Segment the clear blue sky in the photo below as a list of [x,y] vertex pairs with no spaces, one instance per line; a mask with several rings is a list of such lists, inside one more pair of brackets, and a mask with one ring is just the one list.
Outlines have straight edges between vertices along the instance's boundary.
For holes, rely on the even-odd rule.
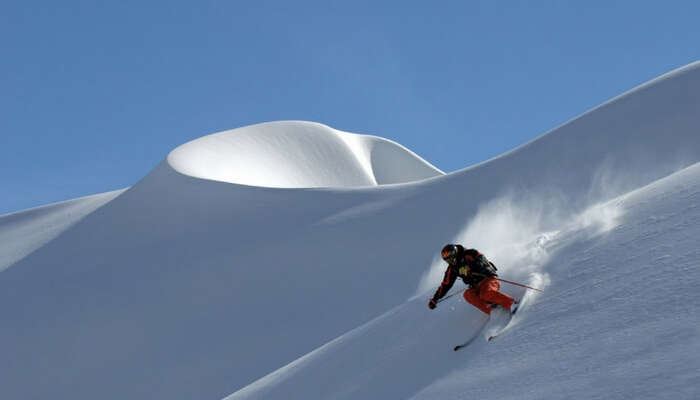
[[3,1],[0,22],[0,214],[130,186],[144,176],[176,146],[206,134],[264,121],[292,119],[318,121],[342,130],[378,135],[397,140],[448,173],[508,151],[634,86],[700,58],[700,2],[588,1],[274,1],[108,1]]

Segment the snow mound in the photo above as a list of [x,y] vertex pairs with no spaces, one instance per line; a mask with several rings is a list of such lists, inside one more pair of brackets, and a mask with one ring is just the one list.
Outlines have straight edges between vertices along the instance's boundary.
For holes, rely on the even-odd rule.
[[335,187],[362,187],[411,182],[442,175],[442,172],[406,148],[389,140],[373,136],[354,134],[337,130],[318,123],[294,121],[284,121],[259,124],[213,134],[189,142],[173,150],[168,157],[168,162],[177,172],[197,178],[254,186],[288,188]]

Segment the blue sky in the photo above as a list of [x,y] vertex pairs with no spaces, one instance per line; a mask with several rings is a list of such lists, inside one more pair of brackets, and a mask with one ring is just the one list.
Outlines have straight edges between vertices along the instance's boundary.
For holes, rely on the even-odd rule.
[[700,59],[699,2],[589,1],[436,1],[244,1],[150,2],[126,0],[117,2],[71,1],[3,1],[0,21],[0,214],[133,185],[159,163],[174,147],[206,134],[265,121],[295,119],[321,122],[342,130],[379,135],[400,142],[448,173],[510,150],[599,104],[658,75]]

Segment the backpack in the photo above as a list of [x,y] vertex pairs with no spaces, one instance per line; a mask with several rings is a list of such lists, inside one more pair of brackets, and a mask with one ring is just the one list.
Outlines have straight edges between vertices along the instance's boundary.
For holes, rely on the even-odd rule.
[[484,266],[483,264],[484,269],[489,275],[493,276],[497,275],[497,267],[490,261],[484,256],[482,255],[481,257],[485,262]]
[[474,272],[478,274],[482,274],[488,276],[492,276],[497,275],[497,267],[482,254],[478,250],[474,249],[470,249],[468,250],[464,250],[464,253],[467,259],[471,259],[471,263],[473,267]]

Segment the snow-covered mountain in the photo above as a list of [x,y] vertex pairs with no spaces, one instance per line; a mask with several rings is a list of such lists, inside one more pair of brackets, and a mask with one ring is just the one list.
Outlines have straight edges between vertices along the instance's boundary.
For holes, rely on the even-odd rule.
[[[153,172],[129,189],[0,217],[0,313],[4,322],[0,334],[0,395],[4,398],[124,399],[295,398],[531,399],[554,398],[700,398],[700,314],[695,311],[700,273],[700,63],[694,63],[625,93],[517,149],[489,161],[446,175],[400,145],[378,137],[351,134],[310,122],[279,122],[256,125],[207,136],[176,148]],[[487,318],[456,295],[431,312],[426,306],[444,271],[437,251],[451,240],[478,248],[498,265],[501,277],[543,287],[544,293],[529,296],[513,329],[491,344],[481,339],[457,354],[451,348],[477,332]],[[504,284],[502,289],[520,298],[522,289]]]

